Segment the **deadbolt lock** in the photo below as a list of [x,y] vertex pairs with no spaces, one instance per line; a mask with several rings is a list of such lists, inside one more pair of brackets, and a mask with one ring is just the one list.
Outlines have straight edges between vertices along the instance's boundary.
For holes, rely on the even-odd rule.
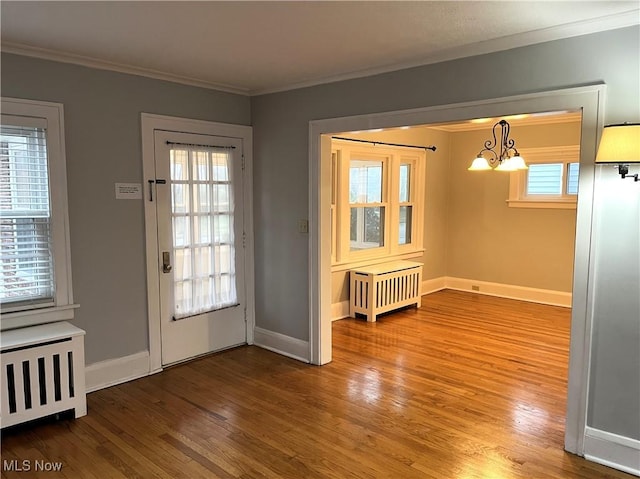
[[163,273],[169,273],[172,271],[172,267],[170,263],[170,252],[166,251],[162,253],[162,269]]

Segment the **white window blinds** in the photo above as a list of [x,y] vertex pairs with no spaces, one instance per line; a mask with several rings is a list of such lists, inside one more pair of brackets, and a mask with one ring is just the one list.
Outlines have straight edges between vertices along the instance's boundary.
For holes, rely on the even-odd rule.
[[528,172],[527,195],[560,195],[562,192],[563,163],[550,163],[548,164],[530,164]]
[[576,195],[578,187],[579,163],[531,163],[527,173],[527,195],[544,195],[551,196]]
[[4,120],[0,130],[0,266],[1,270],[0,301],[3,306],[26,304],[52,303],[54,299],[54,282],[51,228],[51,214],[46,139],[46,130],[42,127],[5,125]]

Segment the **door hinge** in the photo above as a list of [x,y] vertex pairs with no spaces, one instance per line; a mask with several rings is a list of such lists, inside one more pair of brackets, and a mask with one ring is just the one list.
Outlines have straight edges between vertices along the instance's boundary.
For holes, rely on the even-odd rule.
[[243,172],[245,169],[245,156],[246,155],[242,154],[241,159],[241,166]]
[[243,248],[246,248],[246,234],[244,231],[242,234],[242,244]]

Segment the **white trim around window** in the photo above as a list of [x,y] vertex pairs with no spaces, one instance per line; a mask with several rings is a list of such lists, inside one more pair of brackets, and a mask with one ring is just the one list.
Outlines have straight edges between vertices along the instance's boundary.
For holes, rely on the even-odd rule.
[[348,141],[332,140],[332,272],[396,259],[407,259],[421,256],[423,252],[424,197],[426,153],[415,149],[356,144]]
[[[508,203],[509,207],[528,208],[576,209],[577,201],[577,190],[578,178],[577,173],[571,177],[573,181],[569,181],[571,170],[578,171],[580,159],[580,145],[568,145],[570,146],[548,147],[521,149],[520,153],[530,167],[526,170],[518,170],[510,173],[510,183]],[[528,178],[532,171],[531,165],[547,165],[553,168],[552,176],[556,175],[552,180],[557,181],[558,191],[553,194],[528,194]],[[575,193],[571,192],[571,185],[575,186]]]
[[63,104],[10,98],[2,98],[3,126],[6,120],[14,126],[32,127],[37,124],[45,128],[48,177],[48,185],[50,220],[49,224],[52,253],[54,282],[53,296],[49,302],[28,304],[27,302],[3,305],[3,312],[0,324],[2,330],[73,319],[75,308],[79,306],[73,303],[70,250],[67,194],[66,159],[64,137],[64,111]]

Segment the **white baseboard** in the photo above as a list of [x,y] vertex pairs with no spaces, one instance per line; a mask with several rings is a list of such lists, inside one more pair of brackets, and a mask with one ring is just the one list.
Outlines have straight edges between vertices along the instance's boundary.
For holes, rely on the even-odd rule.
[[334,321],[345,318],[350,316],[349,311],[349,300],[348,300],[337,303],[333,303],[331,306],[331,320]]
[[587,427],[585,432],[584,453],[585,459],[614,468],[633,475],[640,476],[640,441],[589,427]]
[[[425,295],[445,289],[450,289],[506,298],[564,307],[571,307],[572,299],[572,293],[558,291],[534,288],[453,277],[444,276],[423,281],[421,285],[421,294]],[[333,321],[349,317],[349,300],[331,304],[331,320]]]
[[257,327],[254,327],[254,345],[261,347],[306,363],[310,363],[309,356],[309,342]]
[[150,374],[150,359],[148,351],[143,351],[131,355],[110,360],[103,361],[89,365],[85,368],[86,386],[87,392],[91,392],[101,389],[119,384],[146,376]]
[[572,294],[568,292],[541,289],[512,285],[474,280],[470,279],[451,277],[445,277],[446,288],[457,290],[477,293],[487,295],[519,300],[565,307],[571,307],[572,301]]
[[446,277],[437,277],[439,278],[428,279],[423,281],[421,285],[421,295],[425,295],[442,290],[446,288]]

